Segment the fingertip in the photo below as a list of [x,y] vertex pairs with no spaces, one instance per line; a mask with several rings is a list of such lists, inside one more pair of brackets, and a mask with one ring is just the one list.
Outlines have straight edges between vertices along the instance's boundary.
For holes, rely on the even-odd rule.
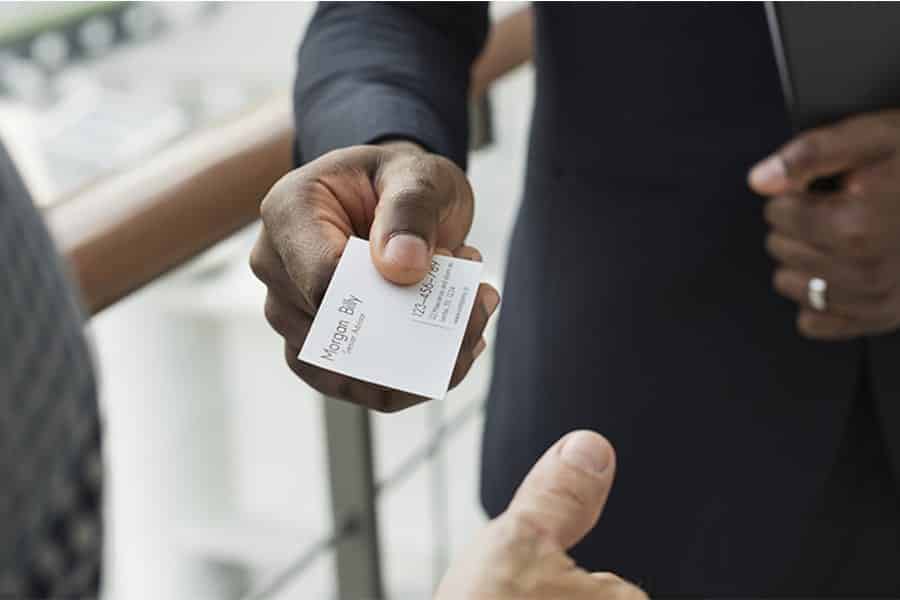
[[784,162],[780,156],[776,154],[765,159],[752,167],[748,174],[747,181],[751,189],[760,194],[765,195],[775,194],[785,190],[788,184],[786,168]]
[[606,438],[595,432],[588,430],[578,430],[567,435],[561,441],[560,456],[563,461],[569,465],[596,476],[600,476],[607,472],[610,466],[614,464],[615,457],[613,447]]
[[381,274],[388,280],[398,284],[407,285],[415,283],[421,280],[429,270],[432,253],[426,241],[417,235],[405,232],[392,234],[384,245],[383,250],[379,253],[374,243],[370,246],[373,260]]
[[488,317],[492,316],[501,302],[501,297],[499,291],[488,283],[482,283],[480,287],[483,297],[484,307]]
[[470,246],[462,246],[453,254],[458,258],[460,258],[477,262],[482,262],[483,258],[480,252],[477,248]]

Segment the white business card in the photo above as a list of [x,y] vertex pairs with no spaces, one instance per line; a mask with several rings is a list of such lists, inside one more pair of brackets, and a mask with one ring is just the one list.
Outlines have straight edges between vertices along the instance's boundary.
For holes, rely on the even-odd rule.
[[348,376],[426,397],[438,399],[445,396],[474,302],[480,280],[482,263],[452,257],[434,256],[429,274],[417,284],[406,286],[392,284],[383,278],[372,262],[368,241],[351,236],[348,242],[298,357],[302,361]]

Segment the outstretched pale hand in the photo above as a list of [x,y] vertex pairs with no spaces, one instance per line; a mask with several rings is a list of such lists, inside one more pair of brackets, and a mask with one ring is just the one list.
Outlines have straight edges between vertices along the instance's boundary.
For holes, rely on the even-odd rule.
[[487,525],[467,552],[454,562],[439,587],[435,600],[646,600],[646,594],[634,585],[610,573],[589,573],[577,567],[565,552],[588,533],[598,521],[613,482],[615,463],[614,450],[603,437],[590,431],[577,431],[567,435],[550,448],[528,474],[506,511]]

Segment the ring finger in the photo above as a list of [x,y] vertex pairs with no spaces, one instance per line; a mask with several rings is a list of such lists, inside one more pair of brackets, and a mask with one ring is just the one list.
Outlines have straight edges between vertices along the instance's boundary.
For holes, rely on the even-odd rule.
[[[782,267],[775,271],[773,282],[774,287],[781,295],[793,300],[803,307],[816,312],[827,312],[831,314],[861,320],[865,320],[876,311],[877,307],[873,301],[869,300],[826,278],[786,267]],[[818,310],[810,301],[809,286],[812,279],[817,277],[824,279],[827,285],[825,296],[826,308],[822,311]]]

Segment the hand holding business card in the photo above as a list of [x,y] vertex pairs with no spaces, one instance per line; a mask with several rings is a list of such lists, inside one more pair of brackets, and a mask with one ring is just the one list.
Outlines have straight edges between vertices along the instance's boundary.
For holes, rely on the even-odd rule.
[[[462,169],[447,158],[431,154],[409,142],[386,142],[381,145],[355,146],[331,152],[284,176],[269,192],[261,205],[262,227],[250,261],[253,272],[267,287],[265,317],[273,329],[285,340],[285,361],[296,375],[321,393],[380,411],[395,411],[441,395],[450,387],[462,380],[485,345],[482,334],[499,301],[499,293],[487,283],[478,284],[467,265],[452,261],[445,263],[442,255],[480,262],[479,251],[464,244],[474,213],[474,195]],[[377,286],[410,295],[411,305],[378,304],[375,296],[354,285],[334,299],[336,303],[322,305],[335,273],[343,259],[363,260],[368,249],[369,260],[361,262]],[[408,340],[411,358],[390,359],[396,332],[383,328],[381,311],[393,318],[409,316],[403,327],[418,324],[419,331]],[[383,376],[384,369],[418,373],[419,381],[402,381]],[[318,354],[305,361],[298,358],[309,337],[316,336]],[[364,360],[382,360],[378,369],[360,372],[357,368]],[[440,332],[441,344],[426,345],[430,328]],[[317,333],[321,319],[328,323],[320,339]]]
[[424,397],[438,399],[446,394],[477,292],[482,266],[480,262],[438,255],[433,256],[430,272],[420,282],[407,286],[396,285],[383,278],[372,262],[368,242],[352,236],[348,242],[304,343],[298,358],[315,366],[358,379]]

